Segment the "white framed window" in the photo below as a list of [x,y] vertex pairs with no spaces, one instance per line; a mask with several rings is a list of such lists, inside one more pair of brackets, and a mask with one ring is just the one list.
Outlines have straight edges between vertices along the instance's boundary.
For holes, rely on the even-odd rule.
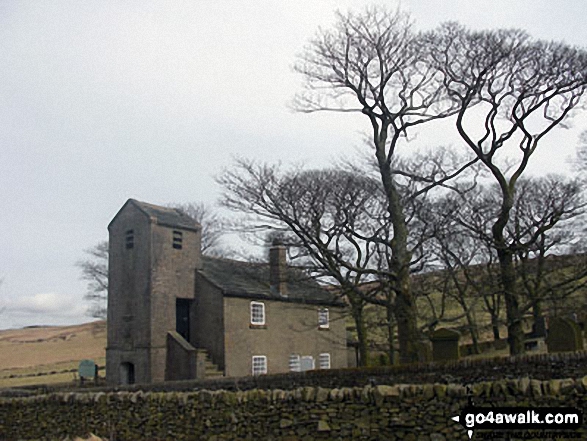
[[314,358],[311,356],[302,356],[301,359],[301,371],[315,370],[315,365]]
[[326,308],[322,308],[318,310],[318,325],[320,329],[328,329],[329,327],[329,310]]
[[289,371],[294,372],[300,372],[301,370],[301,358],[299,354],[291,354],[289,358]]
[[265,307],[264,303],[260,302],[251,302],[250,306],[251,318],[251,325],[265,325]]
[[252,375],[255,376],[266,374],[267,374],[267,357],[262,355],[252,356]]
[[330,361],[330,354],[328,353],[321,353],[319,356],[319,368],[322,369],[330,369],[331,366]]

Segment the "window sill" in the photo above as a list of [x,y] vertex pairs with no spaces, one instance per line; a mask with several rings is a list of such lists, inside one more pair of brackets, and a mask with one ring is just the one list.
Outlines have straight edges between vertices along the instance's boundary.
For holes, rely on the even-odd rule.
[[267,329],[267,325],[266,324],[262,325],[250,324],[249,327],[251,329]]

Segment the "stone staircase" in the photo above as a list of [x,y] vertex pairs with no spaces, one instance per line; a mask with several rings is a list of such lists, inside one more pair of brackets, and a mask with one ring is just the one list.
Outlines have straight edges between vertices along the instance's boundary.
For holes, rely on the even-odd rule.
[[201,371],[203,367],[204,374],[202,377],[198,373],[198,378],[211,378],[222,377],[225,375],[212,360],[207,350],[206,349],[196,348],[198,363],[198,369]]
[[207,351],[206,350],[205,371],[205,378],[213,378],[222,377],[224,376],[223,371],[219,370],[218,366],[213,363]]
[[167,355],[165,375],[165,380],[170,381],[224,377],[223,372],[213,362],[208,351],[202,348],[196,348],[183,338],[180,334],[175,331],[168,331],[167,336]]

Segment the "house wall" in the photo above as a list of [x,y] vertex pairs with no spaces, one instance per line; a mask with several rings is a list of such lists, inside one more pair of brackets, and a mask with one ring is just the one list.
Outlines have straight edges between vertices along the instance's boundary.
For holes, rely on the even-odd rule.
[[224,370],[225,366],[224,347],[224,328],[223,311],[224,305],[222,293],[219,288],[210,283],[207,279],[196,273],[196,286],[194,303],[192,307],[192,324],[193,345],[197,348],[207,350],[214,364],[218,366],[220,370]]
[[[149,220],[134,206],[128,203],[109,226],[109,274],[107,351],[107,382],[114,384],[120,384],[119,367],[122,362],[132,363],[135,367],[135,378],[137,382],[150,382],[150,357],[147,349],[150,345],[150,329],[149,325],[151,316],[150,277],[149,279],[151,239]],[[126,249],[126,231],[133,229],[133,248]]]
[[267,374],[288,372],[290,355],[311,356],[315,359],[315,367],[318,368],[318,358],[320,353],[329,353],[331,358],[331,368],[342,368],[347,366],[346,329],[342,308],[329,307],[330,325],[328,329],[318,329],[318,311],[321,306],[277,301],[264,301],[266,326],[255,326],[250,324],[250,299],[224,297],[225,343],[225,375],[230,376],[247,376],[252,374],[252,356],[263,355],[267,357]]

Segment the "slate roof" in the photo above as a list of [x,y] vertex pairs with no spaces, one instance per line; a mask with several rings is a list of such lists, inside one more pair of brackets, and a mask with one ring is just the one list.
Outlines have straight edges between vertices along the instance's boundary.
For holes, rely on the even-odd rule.
[[[170,227],[195,231],[199,231],[201,228],[200,224],[186,214],[175,208],[165,207],[154,205],[133,199],[129,199],[119,211],[119,214],[127,204],[133,204],[148,217],[159,225]],[[113,219],[111,223],[115,220]]]
[[269,280],[269,268],[268,264],[251,263],[203,256],[202,261],[203,268],[197,272],[210,282],[222,290],[224,296],[268,300],[335,306],[346,306],[343,302],[332,293],[322,288],[313,280],[308,278],[300,269],[288,268],[287,297],[271,290]]

